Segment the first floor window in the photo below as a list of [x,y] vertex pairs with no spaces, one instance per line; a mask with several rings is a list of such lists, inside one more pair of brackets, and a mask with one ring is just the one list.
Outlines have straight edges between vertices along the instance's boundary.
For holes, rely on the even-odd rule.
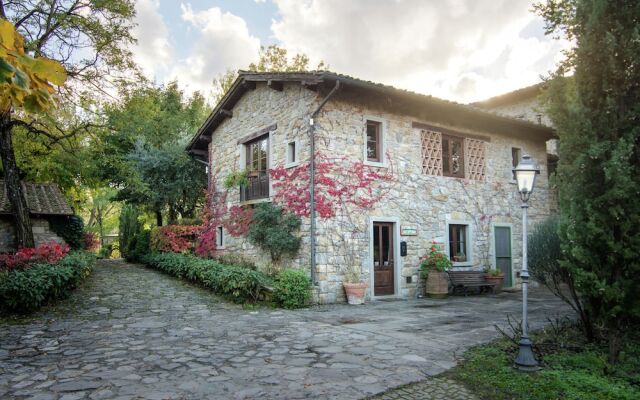
[[467,234],[468,229],[468,225],[452,224],[449,227],[449,255],[452,262],[464,262],[468,261]]
[[381,122],[375,121],[367,120],[366,127],[366,151],[367,161],[376,162],[382,162],[381,154],[382,150]]

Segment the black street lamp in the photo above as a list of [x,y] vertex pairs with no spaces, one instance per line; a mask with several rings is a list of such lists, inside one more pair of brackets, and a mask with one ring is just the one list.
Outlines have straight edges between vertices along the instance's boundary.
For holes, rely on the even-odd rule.
[[520,371],[527,372],[532,372],[538,370],[538,364],[532,350],[532,343],[528,336],[528,311],[527,307],[528,291],[528,282],[529,278],[527,252],[527,221],[528,201],[533,190],[536,177],[540,172],[539,170],[529,155],[525,154],[518,165],[513,170],[518,185],[518,189],[522,202],[523,218],[522,216],[523,232],[522,271],[521,271],[523,303],[522,310],[522,335],[519,344],[519,351],[515,361],[514,367]]

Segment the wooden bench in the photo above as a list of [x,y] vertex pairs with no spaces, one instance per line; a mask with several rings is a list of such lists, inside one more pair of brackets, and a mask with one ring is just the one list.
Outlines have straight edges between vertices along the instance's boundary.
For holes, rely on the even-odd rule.
[[461,288],[465,296],[467,296],[469,288],[478,288],[480,292],[487,289],[491,289],[491,293],[495,293],[495,288],[496,284],[488,283],[484,277],[484,272],[478,271],[449,271],[448,274],[453,293]]

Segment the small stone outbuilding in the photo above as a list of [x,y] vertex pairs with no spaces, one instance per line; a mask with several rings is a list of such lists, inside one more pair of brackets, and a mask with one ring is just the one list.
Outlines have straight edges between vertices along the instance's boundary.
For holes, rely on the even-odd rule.
[[[57,185],[53,184],[36,184],[23,182],[22,184],[30,213],[33,233],[36,245],[44,242],[55,241],[61,243],[66,242],[51,230],[51,224],[54,220],[68,217],[74,215],[74,211],[65,198]],[[15,219],[10,202],[7,196],[5,182],[0,179],[0,253],[17,251],[15,228]]]

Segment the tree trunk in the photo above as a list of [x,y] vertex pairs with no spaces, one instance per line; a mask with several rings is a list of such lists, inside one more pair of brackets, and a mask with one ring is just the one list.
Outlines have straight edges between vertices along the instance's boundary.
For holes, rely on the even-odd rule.
[[20,181],[19,172],[16,163],[13,145],[12,143],[10,110],[6,110],[0,114],[0,154],[4,171],[4,177],[7,196],[15,216],[16,234],[18,248],[29,247],[35,247],[30,216],[22,186]]
[[162,214],[160,210],[156,210],[155,212],[156,218],[156,224],[158,227],[162,227],[163,225],[163,219]]
[[170,225],[172,225],[176,224],[177,220],[177,214],[176,209],[172,206],[169,207],[168,224]]

